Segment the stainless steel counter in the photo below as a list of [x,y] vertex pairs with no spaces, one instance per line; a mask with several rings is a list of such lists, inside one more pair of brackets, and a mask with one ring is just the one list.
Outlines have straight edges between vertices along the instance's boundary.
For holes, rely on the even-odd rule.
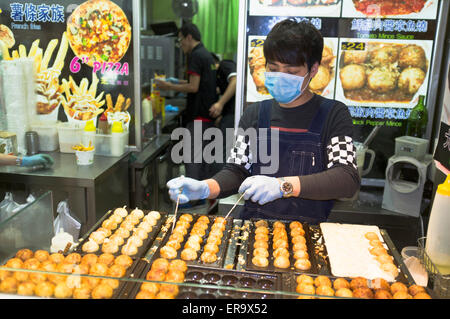
[[68,200],[72,214],[82,223],[81,233],[89,228],[104,214],[113,207],[128,205],[129,201],[128,182],[128,154],[118,157],[95,156],[93,165],[86,166],[77,166],[74,154],[55,152],[47,152],[54,158],[54,164],[52,168],[44,170],[34,170],[26,168],[11,166],[0,167],[0,189],[6,191],[13,189],[21,189],[26,192],[39,193],[50,189],[53,193],[54,212],[58,204],[61,200]]

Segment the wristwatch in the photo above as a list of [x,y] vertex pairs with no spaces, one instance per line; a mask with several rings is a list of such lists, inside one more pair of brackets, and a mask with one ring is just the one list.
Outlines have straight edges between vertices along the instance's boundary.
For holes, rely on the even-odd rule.
[[16,156],[15,165],[17,166],[21,166],[22,162],[22,158],[18,156],[17,158]]
[[280,189],[284,198],[292,197],[293,195],[293,184],[287,181],[283,178],[279,178],[280,185]]

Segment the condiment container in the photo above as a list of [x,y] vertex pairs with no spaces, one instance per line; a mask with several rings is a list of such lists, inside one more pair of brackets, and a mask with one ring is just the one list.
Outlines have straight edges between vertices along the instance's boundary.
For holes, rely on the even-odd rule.
[[82,143],[86,146],[90,144],[90,141],[95,148],[95,144],[96,128],[95,126],[93,120],[91,120],[87,122],[84,128],[82,139]]
[[125,144],[123,143],[123,139],[122,137],[124,132],[122,124],[123,123],[118,121],[113,123],[111,130],[111,155],[114,156],[121,156],[124,152]]

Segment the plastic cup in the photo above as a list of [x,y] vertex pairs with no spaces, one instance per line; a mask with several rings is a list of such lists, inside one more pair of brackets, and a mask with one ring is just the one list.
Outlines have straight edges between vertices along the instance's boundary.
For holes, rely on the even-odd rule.
[[94,156],[95,150],[91,150],[89,151],[75,151],[77,163],[79,165],[89,165],[93,164],[94,160]]

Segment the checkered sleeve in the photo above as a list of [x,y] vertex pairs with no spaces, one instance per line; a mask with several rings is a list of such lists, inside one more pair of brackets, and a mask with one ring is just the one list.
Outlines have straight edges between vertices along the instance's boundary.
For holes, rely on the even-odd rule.
[[227,159],[227,163],[230,163],[244,166],[247,171],[249,171],[251,167],[252,163],[252,155],[250,151],[250,144],[248,136],[238,135],[236,138],[234,146],[231,150],[229,158]]
[[330,168],[338,164],[350,165],[357,169],[356,158],[356,149],[354,145],[351,137],[347,136],[337,136],[332,138],[331,139],[330,144],[327,145],[328,164],[326,168]]

